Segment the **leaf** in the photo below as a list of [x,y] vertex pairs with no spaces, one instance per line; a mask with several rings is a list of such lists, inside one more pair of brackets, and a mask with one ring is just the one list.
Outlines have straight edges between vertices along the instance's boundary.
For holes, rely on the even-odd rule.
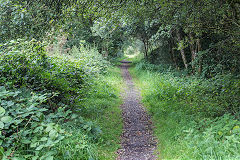
[[224,134],[220,131],[218,131],[218,134],[221,136]]
[[85,124],[83,127],[83,129],[87,129],[89,126]]
[[2,117],[1,120],[2,122],[7,123],[11,122],[12,120],[13,119],[9,116],[4,116],[6,117]]
[[49,124],[45,130],[47,132],[49,132],[54,128],[50,125]]
[[32,160],[36,160],[40,157],[39,156],[36,156],[32,157]]
[[78,115],[76,114],[72,114],[71,119],[74,119],[78,117]]
[[233,130],[238,129],[240,128],[238,125],[234,127]]
[[5,113],[5,109],[2,107],[0,107],[0,116],[3,116]]
[[30,147],[33,148],[35,148],[37,146],[38,142],[34,142],[36,143],[31,143]]
[[47,141],[49,139],[47,137],[43,137],[39,140],[42,141]]
[[4,124],[1,120],[0,122],[0,129],[3,129],[4,128]]
[[42,126],[38,126],[40,127],[35,128],[33,132],[33,133],[37,133],[43,130],[43,127]]
[[23,144],[30,144],[31,142],[32,141],[26,139],[21,141]]
[[48,156],[48,158],[47,156],[45,160],[53,160],[54,157],[52,156]]
[[57,131],[55,130],[51,130],[49,133],[49,137],[53,139],[57,137],[58,135]]
[[0,90],[1,92],[5,92],[6,90],[4,86],[0,86]]
[[7,104],[9,107],[14,105],[14,102],[12,101],[8,101]]
[[41,150],[44,146],[45,145],[41,145],[37,147],[36,150]]

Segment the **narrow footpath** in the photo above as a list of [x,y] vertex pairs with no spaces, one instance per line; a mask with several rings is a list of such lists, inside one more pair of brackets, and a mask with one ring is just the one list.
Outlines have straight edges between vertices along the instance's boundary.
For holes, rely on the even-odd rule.
[[140,102],[141,100],[140,92],[135,88],[133,83],[132,78],[128,70],[130,66],[130,62],[126,61],[122,61],[121,69],[123,78],[124,78],[126,85],[126,89],[122,95],[124,102],[121,106],[123,119],[124,124],[122,137],[121,142],[121,146],[122,148],[118,150],[118,156],[117,160],[156,160],[156,156],[153,154],[156,147],[156,142],[152,134],[152,123],[149,116]]

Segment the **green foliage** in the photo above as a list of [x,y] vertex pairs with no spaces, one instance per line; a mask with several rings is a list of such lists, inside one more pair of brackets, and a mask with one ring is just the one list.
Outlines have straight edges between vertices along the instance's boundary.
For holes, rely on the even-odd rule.
[[102,75],[92,83],[91,87],[88,91],[89,96],[82,102],[83,109],[79,110],[80,115],[94,121],[101,129],[101,133],[99,139],[98,138],[97,143],[96,150],[97,148],[98,159],[103,160],[116,158],[116,151],[120,146],[120,138],[122,131],[122,125],[121,110],[119,107],[121,103],[120,96],[120,92],[123,85],[123,82],[120,69],[116,67],[110,67],[104,75]]
[[[103,138],[102,129],[97,124],[103,126],[108,120],[104,117],[99,124],[100,114],[91,113],[93,108],[96,111],[101,110],[102,114],[109,107],[111,111],[118,111],[116,115],[120,118],[120,110],[110,108],[113,106],[117,107],[119,104],[119,100],[116,95],[118,91],[113,86],[120,78],[113,78],[113,82],[109,82],[105,80],[103,75],[113,77],[106,71],[111,65],[98,52],[95,48],[91,48],[83,45],[79,48],[74,47],[67,56],[61,53],[46,53],[44,44],[34,40],[29,42],[21,40],[17,40],[1,45],[1,50],[0,65],[1,75],[0,82],[2,87],[0,89],[0,115],[1,141],[1,155],[3,159],[9,158],[42,159],[64,158],[69,159],[97,159],[98,155],[96,145],[102,146],[108,139]],[[116,133],[114,131],[109,139],[117,138],[120,134],[121,130]],[[87,120],[79,115],[89,118],[91,114],[96,114]],[[104,134],[109,131],[104,125]],[[118,117],[116,123],[121,123]],[[113,156],[115,148],[111,152]],[[72,113],[75,111],[78,115]],[[114,147],[118,146],[115,143]]]
[[169,69],[161,65],[154,65],[142,62],[137,64],[135,68],[131,72],[141,79],[137,83],[141,88],[143,97],[143,101],[152,115],[156,127],[155,132],[159,140],[159,150],[162,154],[162,158],[169,159],[238,159],[240,155],[239,134],[240,136],[239,124],[239,107],[240,103],[239,98],[239,79],[232,75],[219,75],[210,79],[199,79],[199,77],[187,77],[179,72]]
[[144,50],[145,59],[155,64],[166,63],[174,64],[174,67],[180,69],[184,68],[187,69],[194,74],[200,74],[205,77],[212,77],[220,73],[226,73],[239,74],[239,60],[240,58],[238,52],[240,44],[239,39],[240,32],[239,27],[240,22],[239,11],[239,1],[221,1],[215,0],[193,1],[180,1],[176,0],[164,1],[147,1],[143,0],[141,1],[126,1],[124,7],[117,11],[123,13],[123,27],[128,35],[139,38],[144,44],[145,52]]
[[106,56],[117,56],[125,41],[133,37],[139,39],[143,42],[145,59],[155,63],[167,61],[171,61],[176,67],[180,69],[184,67],[194,74],[198,73],[206,77],[212,77],[218,73],[227,72],[239,74],[239,56],[238,51],[240,46],[239,37],[240,33],[239,26],[240,22],[239,1],[221,1],[217,0],[191,1],[188,2],[175,0],[165,1],[123,1],[109,2],[104,0],[100,1],[92,1],[88,0],[82,1],[51,0],[47,1],[39,0],[35,1],[19,0],[2,0],[0,11],[0,22],[1,26],[0,39],[1,42],[6,42],[13,39],[22,38],[30,39],[35,38],[39,40],[48,38],[52,43],[54,38],[50,36],[51,34],[58,35],[63,33],[66,37],[67,41],[65,47],[71,48],[74,46],[80,47],[79,41],[84,40],[89,44],[97,46],[99,52]]
[[103,17],[96,20],[92,27],[91,26],[92,34],[97,37],[99,38],[94,41],[96,44],[97,42],[98,48],[101,52],[101,54],[105,55],[107,58],[107,56],[114,57],[118,56],[117,54],[121,48],[123,44],[123,40],[124,36],[122,36],[124,33],[123,28],[118,25],[117,22],[121,23],[121,19],[113,19],[116,18],[118,18],[118,16],[119,15],[115,14],[111,16],[115,17],[114,18],[112,19],[107,19]]
[[44,103],[48,100],[47,95],[41,95],[34,93],[29,90],[23,88],[16,90],[7,90],[4,86],[0,86],[0,106],[1,118],[0,125],[1,131],[0,142],[2,147],[2,151],[1,155],[3,159],[13,158],[18,159],[22,158],[29,159],[44,159],[53,157],[57,153],[50,150],[65,137],[65,131],[57,124],[62,121],[72,112],[70,111],[64,111],[64,108],[58,108],[58,111],[54,114],[49,114],[49,110]]
[[[108,73],[110,64],[104,57],[117,57],[125,49],[124,42],[136,38],[142,41],[139,45],[139,52],[144,52],[145,60],[159,65],[155,65],[143,62],[138,63],[136,67],[137,71],[148,70],[140,75],[148,87],[144,93],[144,102],[149,105],[154,118],[157,124],[163,123],[162,128],[158,127],[159,136],[166,147],[172,146],[175,151],[185,149],[185,154],[172,153],[173,158],[188,159],[194,158],[201,159],[222,159],[239,158],[238,127],[239,123],[234,121],[230,114],[239,119],[239,70],[240,63],[239,48],[239,27],[240,21],[239,2],[235,0],[231,1],[208,0],[200,1],[148,1],[144,0],[136,1],[94,1],[38,0],[34,1],[22,0],[2,0],[0,4],[0,39],[1,43],[0,48],[0,83],[1,89],[0,124],[3,148],[0,148],[3,158],[22,156],[26,159],[34,159],[33,156],[39,156],[35,159],[51,159],[55,158],[78,159],[77,155],[81,154],[80,159],[93,159],[98,157],[95,145],[99,143],[101,150],[108,150],[99,155],[103,160],[112,156],[118,145],[112,142],[120,132],[119,125],[119,110],[113,107],[120,101],[117,97],[119,91],[116,87],[120,82],[120,77]],[[45,48],[51,45],[38,42],[43,39],[56,44],[59,48],[50,53],[46,52]],[[71,113],[68,109],[90,119],[75,121],[66,116]],[[61,137],[63,132],[60,128],[65,123],[70,136]],[[59,41],[55,42],[55,35],[64,35],[64,44]],[[93,121],[93,119],[102,126],[103,135]],[[175,68],[179,70],[184,67],[188,70],[179,72],[172,69],[173,63]],[[135,53],[134,44],[132,48],[128,47],[128,51]],[[30,41],[16,40],[22,38],[29,40],[33,38],[38,39]],[[193,76],[189,78],[189,74],[200,75],[201,78]],[[68,127],[72,125],[77,126],[80,130]],[[50,124],[53,131],[46,131]],[[179,141],[175,146],[172,142],[175,140]],[[117,130],[109,130],[108,125]],[[116,118],[111,122],[108,117]],[[52,143],[44,143],[50,139]],[[190,147],[198,144],[198,148]],[[220,150],[213,145],[219,145]],[[107,112],[113,112],[110,116]],[[170,139],[169,143],[164,139]],[[80,145],[75,141],[81,141]],[[105,155],[107,151],[111,155]],[[224,121],[230,122],[225,125]],[[24,100],[18,102],[19,98]],[[129,59],[134,58],[128,55]]]
[[53,27],[57,28],[57,24],[59,24],[63,5],[64,6],[67,6],[69,2],[65,1],[57,1],[53,0],[49,1],[36,0],[38,1],[16,0],[1,0],[0,11],[0,24],[1,28],[0,35],[0,41],[3,42],[19,38],[26,38],[29,40],[33,38],[40,39],[45,36],[47,31],[51,30]]
[[88,46],[81,45],[79,48],[75,47],[71,50],[70,55],[72,56],[80,62],[86,74],[95,76],[104,73],[106,73],[106,69],[110,66],[110,63],[100,54],[96,48]]
[[58,154],[54,157],[57,159],[69,159],[73,160],[84,159],[97,159],[98,156],[95,142],[90,138],[89,139],[88,133],[85,133],[78,128],[76,128],[75,124],[70,124],[74,126],[73,127],[69,127],[67,128],[68,130],[71,134],[58,144],[57,148],[57,152]]
[[84,72],[83,68],[80,63],[76,63],[62,59],[47,56],[47,55],[41,43],[33,41],[29,42],[15,42],[11,44],[6,51],[2,53],[0,64],[1,68],[1,82],[3,85],[6,81],[16,87],[26,86],[32,90],[44,93],[52,93],[53,95],[58,94],[55,96],[50,100],[56,103],[60,100],[66,104],[74,103],[81,95],[81,91],[84,86],[84,82],[87,78],[87,76]]
[[213,119],[204,118],[198,122],[191,121],[188,126],[183,127],[183,139],[187,144],[189,148],[192,148],[194,157],[197,159],[240,159],[240,150],[239,152],[240,144],[239,145],[240,137],[239,138],[240,131],[240,122],[234,119],[234,117],[226,113],[224,116]]
[[110,67],[110,64],[102,54],[100,54],[96,47],[89,45],[86,41],[82,40],[78,43],[78,48],[77,46],[73,46],[67,53],[63,50],[60,48],[58,43],[62,43],[58,41],[54,43],[52,48],[49,52],[48,55],[49,55],[54,58],[61,59],[67,61],[70,63],[76,64],[77,67],[82,68],[83,72],[90,78],[98,77],[101,73],[102,74],[106,73],[107,68]]
[[[231,74],[222,76],[220,75],[208,80],[204,79],[200,79],[196,77],[188,78],[181,76],[179,78],[180,73],[168,72],[173,70],[168,66],[160,65],[155,65],[142,62],[136,65],[136,69],[144,69],[150,71],[157,71],[154,76],[158,77],[159,81],[154,82],[154,85],[161,86],[149,91],[148,96],[149,99],[153,99],[155,100],[160,99],[169,103],[174,101],[181,104],[181,102],[185,101],[188,103],[181,107],[187,108],[188,112],[202,114],[205,116],[210,116],[214,117],[222,114],[228,112],[233,114],[238,117],[239,107],[238,109],[239,103],[239,80]],[[164,83],[161,82],[164,81]]]

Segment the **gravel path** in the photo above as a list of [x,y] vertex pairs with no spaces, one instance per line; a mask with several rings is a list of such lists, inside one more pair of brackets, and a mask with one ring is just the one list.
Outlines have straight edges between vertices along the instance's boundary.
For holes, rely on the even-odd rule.
[[121,143],[122,148],[118,150],[118,156],[117,160],[156,160],[156,156],[153,155],[156,146],[156,142],[152,134],[152,123],[149,116],[146,112],[144,108],[140,103],[141,99],[140,93],[134,86],[131,75],[130,75],[128,70],[130,62],[122,61],[122,65],[120,66],[122,71],[122,75],[125,81],[127,87],[126,87],[125,91],[122,95],[125,102],[121,105],[124,125]]

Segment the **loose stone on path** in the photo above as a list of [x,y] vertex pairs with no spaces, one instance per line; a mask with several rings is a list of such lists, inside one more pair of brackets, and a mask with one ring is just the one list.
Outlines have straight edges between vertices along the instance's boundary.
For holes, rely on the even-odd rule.
[[121,146],[122,148],[118,150],[118,155],[117,160],[156,160],[156,156],[153,154],[156,147],[156,142],[152,134],[152,123],[149,116],[140,102],[141,100],[140,92],[135,88],[133,83],[132,78],[128,70],[130,62],[126,61],[122,61],[122,65],[120,66],[122,71],[122,75],[124,79],[127,86],[124,93],[122,93],[123,98],[124,102],[121,106],[124,125],[122,137],[121,142]]

